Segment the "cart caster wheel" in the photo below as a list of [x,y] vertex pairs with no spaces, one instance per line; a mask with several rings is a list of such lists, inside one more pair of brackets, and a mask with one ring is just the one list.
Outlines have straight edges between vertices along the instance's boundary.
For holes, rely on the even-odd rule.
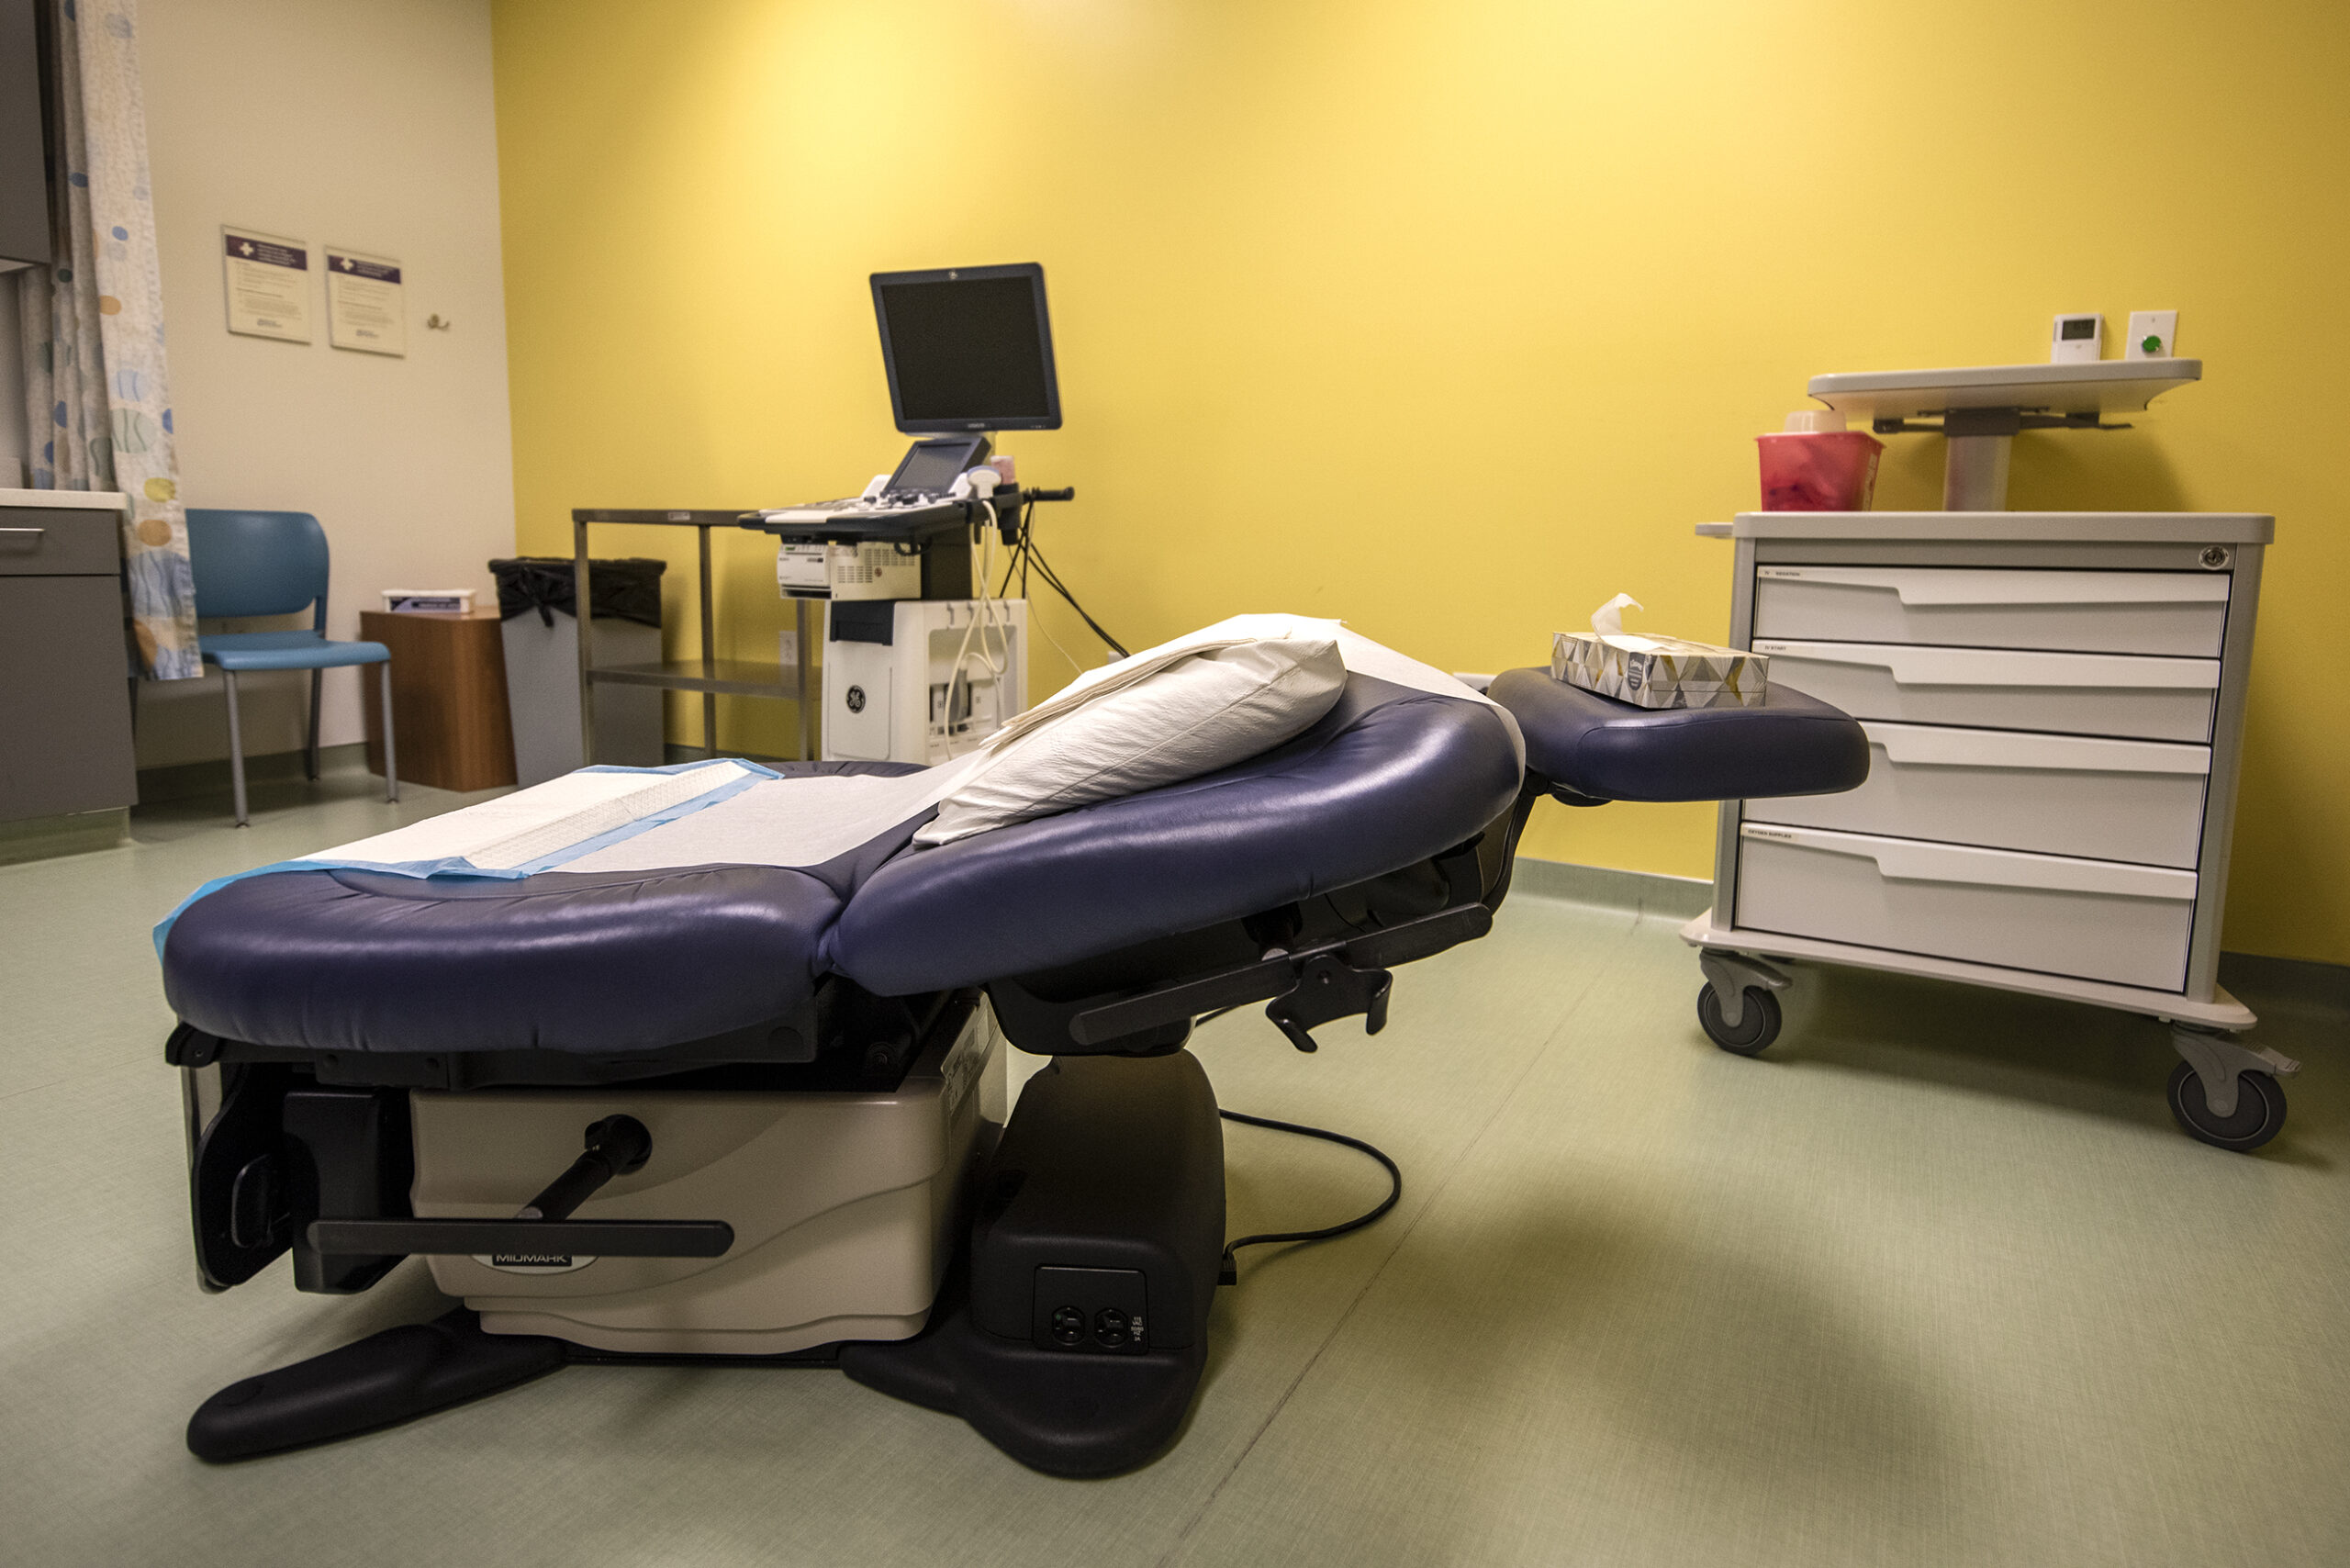
[[1724,1022],[1718,996],[1710,983],[1701,987],[1697,1002],[1697,1017],[1706,1035],[1721,1049],[1742,1056],[1757,1056],[1776,1039],[1783,1019],[1779,1003],[1772,991],[1759,987],[1745,987],[1740,1021],[1734,1029]]
[[2179,1061],[2171,1072],[2167,1087],[2168,1105],[2182,1129],[2193,1137],[2221,1148],[2241,1152],[2253,1150],[2270,1141],[2282,1127],[2288,1110],[2281,1087],[2269,1073],[2248,1070],[2240,1073],[2237,1102],[2233,1114],[2222,1119],[2209,1110],[2202,1081],[2190,1063]]

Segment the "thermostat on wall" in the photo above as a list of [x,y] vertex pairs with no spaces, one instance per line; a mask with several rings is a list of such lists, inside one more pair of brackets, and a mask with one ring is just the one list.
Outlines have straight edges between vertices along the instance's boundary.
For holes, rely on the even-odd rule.
[[2051,363],[2094,362],[2102,358],[2102,317],[2098,314],[2068,314],[2055,316],[2053,326],[2050,357]]

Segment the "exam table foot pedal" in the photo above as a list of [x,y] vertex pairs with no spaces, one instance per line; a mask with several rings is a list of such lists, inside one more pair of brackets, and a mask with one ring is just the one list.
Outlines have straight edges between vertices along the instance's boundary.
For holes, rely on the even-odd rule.
[[536,1378],[565,1363],[564,1342],[545,1337],[491,1335],[481,1330],[477,1315],[461,1306],[427,1324],[397,1327],[307,1361],[231,1384],[205,1402],[189,1421],[185,1439],[192,1453],[210,1462],[231,1462],[350,1436],[462,1404]]
[[1196,1058],[1181,1049],[1162,1057],[1059,1057],[1024,1085],[980,1192],[968,1241],[925,1332],[911,1340],[844,1344],[839,1365],[855,1381],[925,1407],[957,1415],[1014,1459],[1048,1474],[1087,1477],[1127,1470],[1157,1456],[1182,1425],[1206,1361],[1206,1320],[1217,1277],[1225,1225],[1222,1133],[1214,1094]]

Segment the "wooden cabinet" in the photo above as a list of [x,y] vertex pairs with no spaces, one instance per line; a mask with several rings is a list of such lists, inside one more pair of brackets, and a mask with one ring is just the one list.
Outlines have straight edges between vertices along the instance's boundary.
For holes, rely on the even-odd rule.
[[[464,615],[363,611],[360,637],[389,647],[397,767],[401,779],[459,792],[513,786],[517,781],[499,616],[486,609]],[[364,680],[369,768],[383,772],[380,680]]]

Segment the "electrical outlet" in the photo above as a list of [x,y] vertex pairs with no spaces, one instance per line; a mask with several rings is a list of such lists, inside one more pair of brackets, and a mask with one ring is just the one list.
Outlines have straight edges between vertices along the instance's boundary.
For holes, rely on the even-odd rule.
[[2130,359],[2151,359],[2175,357],[2177,353],[2176,338],[2177,313],[2175,309],[2152,311],[2135,311],[2131,314],[2124,357]]
[[2051,363],[2095,362],[2102,358],[2102,316],[2095,313],[2065,313],[2054,317],[2049,355]]

